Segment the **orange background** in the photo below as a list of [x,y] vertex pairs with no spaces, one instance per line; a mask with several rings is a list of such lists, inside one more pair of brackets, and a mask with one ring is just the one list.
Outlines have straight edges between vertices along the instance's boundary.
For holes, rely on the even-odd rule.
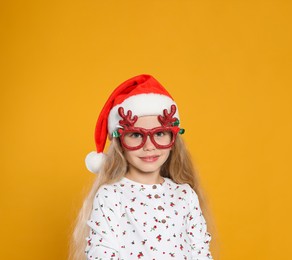
[[116,86],[128,78],[141,73],[152,74],[168,89],[179,105],[182,126],[186,129],[185,138],[198,169],[215,217],[220,241],[221,260],[288,259],[290,254],[291,214],[291,134],[291,57],[291,1],[188,1],[184,0],[112,1],[21,1],[2,1],[0,10],[1,28],[1,165],[0,204],[1,242],[0,259],[66,259],[70,228],[80,206],[82,199],[94,176],[85,169],[84,160],[87,153],[94,149],[93,135],[96,119],[107,97]]

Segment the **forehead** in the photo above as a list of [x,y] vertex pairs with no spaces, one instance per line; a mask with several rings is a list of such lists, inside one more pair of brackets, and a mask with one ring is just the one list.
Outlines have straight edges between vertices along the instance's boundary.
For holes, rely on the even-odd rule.
[[138,117],[138,119],[134,125],[136,127],[141,127],[146,129],[150,129],[152,128],[161,126],[160,122],[158,120],[158,116],[156,115],[154,116],[144,116]]

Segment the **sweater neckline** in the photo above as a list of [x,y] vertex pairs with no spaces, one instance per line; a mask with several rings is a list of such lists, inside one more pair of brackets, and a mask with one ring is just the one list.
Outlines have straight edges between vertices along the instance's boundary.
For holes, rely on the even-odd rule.
[[168,180],[168,178],[166,177],[161,177],[165,180],[161,183],[147,184],[146,184],[135,181],[132,180],[126,177],[123,177],[121,180],[122,182],[130,184],[135,185],[142,188],[154,190],[157,189],[159,190],[165,187]]

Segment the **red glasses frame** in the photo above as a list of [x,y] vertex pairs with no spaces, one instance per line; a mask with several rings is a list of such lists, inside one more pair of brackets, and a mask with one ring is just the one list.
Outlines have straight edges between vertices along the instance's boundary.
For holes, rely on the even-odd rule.
[[[163,115],[157,115],[158,120],[162,126],[151,129],[147,129],[139,127],[135,127],[134,125],[138,118],[137,114],[132,117],[132,111],[130,110],[127,111],[127,114],[124,113],[124,107],[118,107],[118,112],[122,119],[119,121],[121,128],[113,132],[113,137],[119,137],[123,146],[124,147],[129,150],[136,150],[142,148],[146,142],[148,136],[157,149],[166,149],[171,147],[174,143],[176,139],[177,133],[182,134],[186,131],[183,129],[178,127],[179,121],[174,115],[176,111],[176,107],[173,103],[170,108],[170,112],[168,113],[167,109],[163,109]],[[160,132],[164,132],[166,131],[171,131],[173,135],[171,142],[167,145],[161,145],[155,142],[154,134]],[[127,133],[140,133],[143,137],[142,142],[137,146],[132,147],[127,145],[124,140],[124,138]]]
[[[119,137],[121,141],[123,147],[129,150],[137,150],[141,148],[145,145],[145,144],[149,135],[151,141],[157,149],[166,149],[172,147],[175,141],[177,135],[180,131],[180,128],[176,126],[171,126],[173,127],[158,127],[151,129],[147,129],[139,127],[133,127],[125,129],[118,129]],[[129,133],[138,133],[142,135],[142,143],[137,146],[131,147],[133,146],[128,146],[124,140],[125,135]],[[164,132],[167,131],[171,132],[173,136],[171,141],[168,145],[164,145],[158,144],[155,140],[154,135],[160,132]]]

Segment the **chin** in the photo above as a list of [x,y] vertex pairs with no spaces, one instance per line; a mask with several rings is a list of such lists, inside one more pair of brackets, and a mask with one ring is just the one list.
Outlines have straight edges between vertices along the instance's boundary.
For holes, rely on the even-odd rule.
[[133,168],[138,172],[144,174],[150,174],[158,172],[160,172],[160,166],[159,168],[155,167],[147,166],[149,167],[136,167],[132,165]]
[[160,169],[154,168],[144,168],[142,169],[137,169],[139,172],[147,174],[152,174],[153,173],[160,172]]

